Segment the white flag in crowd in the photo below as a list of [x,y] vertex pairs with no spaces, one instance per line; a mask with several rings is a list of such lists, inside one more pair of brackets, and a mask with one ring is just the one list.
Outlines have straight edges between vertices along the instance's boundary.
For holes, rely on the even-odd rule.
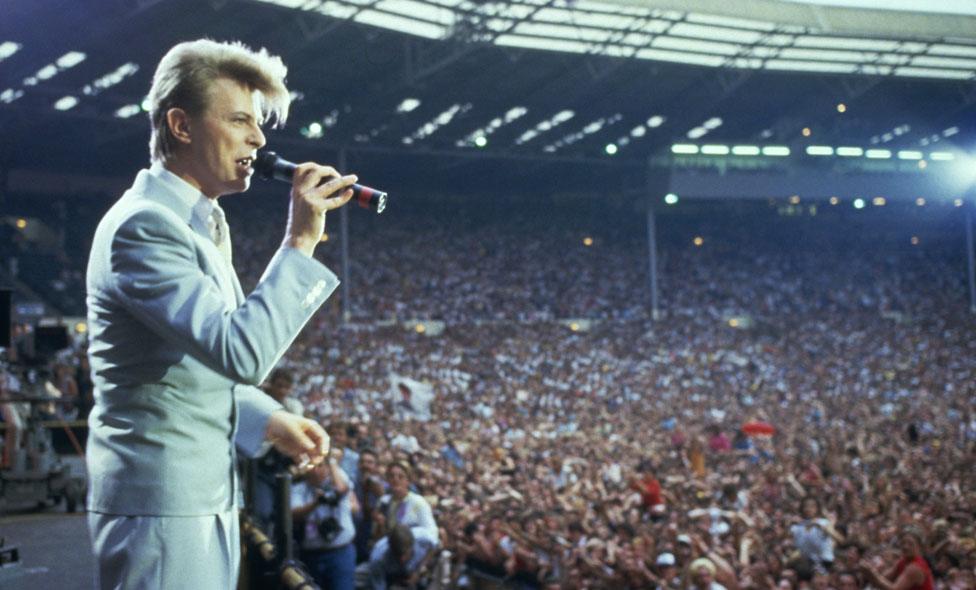
[[416,420],[427,421],[431,419],[430,407],[434,397],[434,393],[432,385],[420,382],[391,372],[390,378],[391,384],[391,394],[394,407],[394,415],[399,419],[411,418]]

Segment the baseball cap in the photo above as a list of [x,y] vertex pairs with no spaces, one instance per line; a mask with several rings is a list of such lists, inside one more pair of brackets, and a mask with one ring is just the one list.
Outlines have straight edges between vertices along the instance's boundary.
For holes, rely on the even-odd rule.
[[675,556],[669,552],[659,554],[656,560],[656,566],[675,566],[676,562]]

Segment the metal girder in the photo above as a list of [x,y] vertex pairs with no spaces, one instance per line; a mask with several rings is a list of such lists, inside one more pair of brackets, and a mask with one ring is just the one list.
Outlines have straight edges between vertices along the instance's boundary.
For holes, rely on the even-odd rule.
[[[456,23],[446,43],[452,48],[445,56],[440,57],[430,64],[414,70],[411,79],[405,81],[409,84],[414,84],[436,73],[472,53],[486,44],[491,44],[500,36],[510,32],[521,23],[528,21],[542,9],[555,4],[557,0],[549,0],[543,4],[536,6],[524,17],[520,19],[513,19],[508,27],[499,31],[495,31],[487,27],[487,19],[493,15],[487,14],[487,7],[497,3],[491,2],[480,5],[472,12],[465,12],[460,21]],[[457,44],[450,43],[451,40],[461,42]]]
[[299,10],[295,16],[294,21],[301,32],[305,41],[311,42],[317,40],[326,36],[332,32],[352,21],[360,13],[365,10],[373,8],[378,4],[380,0],[373,0],[372,2],[359,6],[351,16],[341,19],[334,19],[321,14],[315,13],[315,18],[310,19],[306,17],[309,13]]
[[[165,0],[127,0],[117,3],[130,7],[128,11],[110,20],[101,21],[98,26],[88,27],[79,27],[72,29],[81,33],[77,40],[71,40],[83,47],[93,42],[103,39],[110,39],[117,36],[116,32],[126,26],[129,20],[159,4]],[[36,64],[27,65],[5,74],[11,80],[21,80],[31,75],[37,68]],[[41,10],[39,6],[34,9]],[[31,92],[37,89],[32,88]]]

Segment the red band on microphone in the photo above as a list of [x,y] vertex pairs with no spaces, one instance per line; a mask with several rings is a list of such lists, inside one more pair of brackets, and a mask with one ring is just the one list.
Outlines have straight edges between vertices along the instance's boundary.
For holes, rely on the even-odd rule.
[[357,201],[362,208],[370,208],[370,203],[374,192],[371,188],[362,186],[357,197]]

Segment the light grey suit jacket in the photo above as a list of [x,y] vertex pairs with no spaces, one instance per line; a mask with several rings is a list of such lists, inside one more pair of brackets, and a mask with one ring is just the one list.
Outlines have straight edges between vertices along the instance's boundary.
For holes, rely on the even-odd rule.
[[227,268],[199,213],[201,194],[158,164],[139,173],[134,184],[101,220],[94,238],[87,275],[89,348],[96,403],[89,419],[87,458],[89,478],[88,510],[109,514],[170,516],[209,515],[235,508],[238,484],[235,466],[235,442],[247,454],[259,449],[270,413],[282,407],[255,387],[264,379],[308,320],[339,283],[333,272],[294,249],[282,248],[275,254],[254,292],[245,298],[235,274]]

